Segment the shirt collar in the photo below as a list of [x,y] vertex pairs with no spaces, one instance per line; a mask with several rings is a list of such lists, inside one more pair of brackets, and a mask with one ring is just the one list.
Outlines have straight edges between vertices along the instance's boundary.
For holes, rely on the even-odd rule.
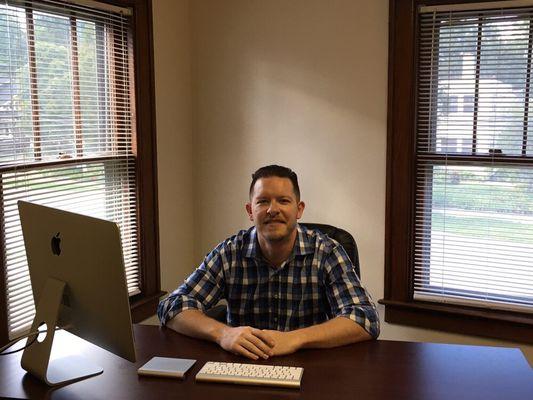
[[246,258],[255,258],[259,254],[257,250],[258,248],[258,243],[256,239],[257,234],[256,232],[256,228],[255,226],[249,229],[248,242],[244,241],[245,254],[244,254]]
[[297,234],[295,246],[292,253],[296,256],[311,254],[314,254],[315,250],[315,239],[316,239],[314,235],[310,235],[308,230],[303,226],[297,223]]
[[[294,256],[300,256],[308,254],[313,254],[315,250],[315,243],[314,236],[309,235],[308,230],[297,223],[297,232],[296,241],[290,259]],[[255,226],[249,230],[248,241],[244,245],[245,251],[244,256],[248,258],[260,258],[260,251],[257,236],[257,231]]]

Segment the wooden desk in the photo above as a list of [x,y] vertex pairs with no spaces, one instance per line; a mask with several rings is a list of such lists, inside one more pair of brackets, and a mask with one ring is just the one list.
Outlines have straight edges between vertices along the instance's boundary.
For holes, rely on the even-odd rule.
[[[387,341],[373,341],[327,350],[304,350],[290,356],[274,358],[262,363],[305,367],[301,390],[202,383],[195,383],[194,376],[206,361],[243,362],[242,358],[227,353],[214,344],[185,337],[165,328],[138,325],[134,327],[138,362],[133,364],[65,333],[59,336],[62,346],[73,347],[102,366],[104,374],[56,389],[50,389],[23,371],[20,366],[20,354],[0,357],[0,397],[43,399],[178,399],[238,400],[243,399],[410,399],[436,400],[441,399],[493,399],[498,400],[533,399],[533,371],[519,349],[473,346]],[[198,359],[197,363],[188,373],[184,381],[172,379],[139,377],[135,370],[154,355]]]

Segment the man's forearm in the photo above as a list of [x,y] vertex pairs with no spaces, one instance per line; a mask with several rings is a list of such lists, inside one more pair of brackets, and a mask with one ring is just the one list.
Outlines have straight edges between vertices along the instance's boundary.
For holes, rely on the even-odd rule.
[[337,317],[324,323],[288,332],[294,336],[298,343],[298,348],[330,348],[372,339],[371,335],[358,324],[346,317]]
[[242,327],[230,327],[207,316],[199,310],[184,310],[166,324],[168,327],[180,333],[196,338],[209,340],[215,342],[225,350],[237,354],[256,360],[260,357],[267,359],[273,354],[271,349],[274,345],[274,341],[270,336],[259,329],[246,326]]
[[[256,356],[267,358],[271,355],[278,355],[289,354],[302,348],[329,348],[372,339],[371,335],[355,322],[345,317],[337,317],[324,323],[287,332],[272,331],[270,330],[264,331],[268,336],[262,337],[260,331],[249,327],[231,328],[207,316],[199,310],[185,310],[169,321],[166,326],[178,332],[193,337],[212,341],[217,343],[226,350],[238,353],[256,359]],[[240,337],[234,337],[235,334],[249,338],[243,342]],[[242,329],[248,330],[243,332],[229,332]],[[273,346],[273,352],[264,345]],[[262,340],[258,341],[254,336],[258,336]],[[255,343],[250,346],[250,341]]]
[[337,317],[333,319],[321,324],[286,332],[271,330],[265,330],[274,340],[275,344],[273,351],[273,355],[281,355],[290,354],[303,348],[331,348],[361,341],[370,340],[372,337],[359,325],[350,319],[343,317]]
[[207,316],[202,311],[190,309],[188,310],[184,310],[171,320],[167,322],[166,326],[180,333],[193,337],[212,341],[218,343],[223,331],[228,326]]

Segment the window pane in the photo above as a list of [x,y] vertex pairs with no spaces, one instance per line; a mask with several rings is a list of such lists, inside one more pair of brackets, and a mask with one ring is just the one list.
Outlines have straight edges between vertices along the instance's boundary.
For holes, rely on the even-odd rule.
[[431,200],[431,211],[429,217],[421,218],[424,213],[419,212],[419,233],[425,244],[418,249],[420,265],[426,273],[419,273],[418,287],[419,291],[511,302],[533,305],[533,208],[533,168],[523,168],[451,166],[434,166],[430,195],[425,198]]
[[83,140],[83,154],[87,156],[104,153],[106,149],[106,142],[110,142],[106,127],[106,115],[105,111],[106,99],[106,79],[105,56],[103,39],[104,33],[104,28],[91,22],[77,20],[77,32],[79,59],[80,89],[81,117]]
[[529,20],[511,20],[494,18],[495,21],[488,22],[483,25],[479,88],[479,109],[477,139],[477,152],[483,154],[489,153],[491,148],[501,150],[503,154],[520,155],[522,150],[524,123],[524,111],[528,56]]
[[26,37],[26,22],[25,13],[20,9],[0,5],[0,63],[1,67],[0,72],[0,163],[9,163],[33,157],[33,152],[31,110],[29,80],[29,74],[28,53]]
[[21,199],[32,202],[113,221],[120,226],[129,295],[139,293],[138,253],[137,255],[135,196],[135,164],[133,160],[125,159],[63,167],[59,166],[35,171],[7,173],[2,175],[5,245],[9,330],[13,335],[26,328],[33,318],[34,307],[17,206],[17,201]]
[[437,108],[436,112],[437,122],[434,138],[434,147],[437,152],[450,153],[470,153],[472,148],[472,138],[476,67],[477,35],[477,19],[463,21],[459,24],[449,25],[445,23],[440,29],[437,65],[436,83],[437,89],[435,94],[437,102]]
[[51,158],[55,159],[66,156],[75,156],[74,118],[72,90],[70,23],[69,18],[37,12],[34,12],[35,40],[35,47],[39,104],[40,140],[43,158]]
[[[524,118],[526,98],[526,85],[528,65],[529,20],[508,17],[466,18],[452,21],[444,20],[434,40],[438,40],[437,44],[422,42],[422,61],[428,64],[422,67],[429,69],[429,78],[422,78],[421,82],[437,88],[430,91],[429,100],[437,102],[436,118],[437,122],[431,141],[437,152],[450,153],[471,153],[474,148],[476,154],[495,154],[521,155],[523,146]],[[438,58],[432,61],[438,68],[432,67],[432,62],[427,60],[426,52],[431,52],[438,48]]]

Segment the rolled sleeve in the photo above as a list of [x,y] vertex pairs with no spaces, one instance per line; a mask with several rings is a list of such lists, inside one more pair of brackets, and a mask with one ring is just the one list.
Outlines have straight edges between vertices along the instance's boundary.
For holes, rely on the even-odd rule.
[[184,310],[193,309],[199,310],[204,312],[214,306],[220,299],[224,292],[223,265],[223,258],[224,250],[220,245],[208,255],[199,267],[186,279],[184,283],[159,303],[157,312],[161,325],[165,325],[169,321]]
[[349,318],[359,325],[375,339],[379,336],[380,331],[379,316],[375,305],[366,289],[362,286],[360,281],[355,272],[353,265],[342,246],[336,246],[326,260],[326,292],[332,311],[334,315]]

